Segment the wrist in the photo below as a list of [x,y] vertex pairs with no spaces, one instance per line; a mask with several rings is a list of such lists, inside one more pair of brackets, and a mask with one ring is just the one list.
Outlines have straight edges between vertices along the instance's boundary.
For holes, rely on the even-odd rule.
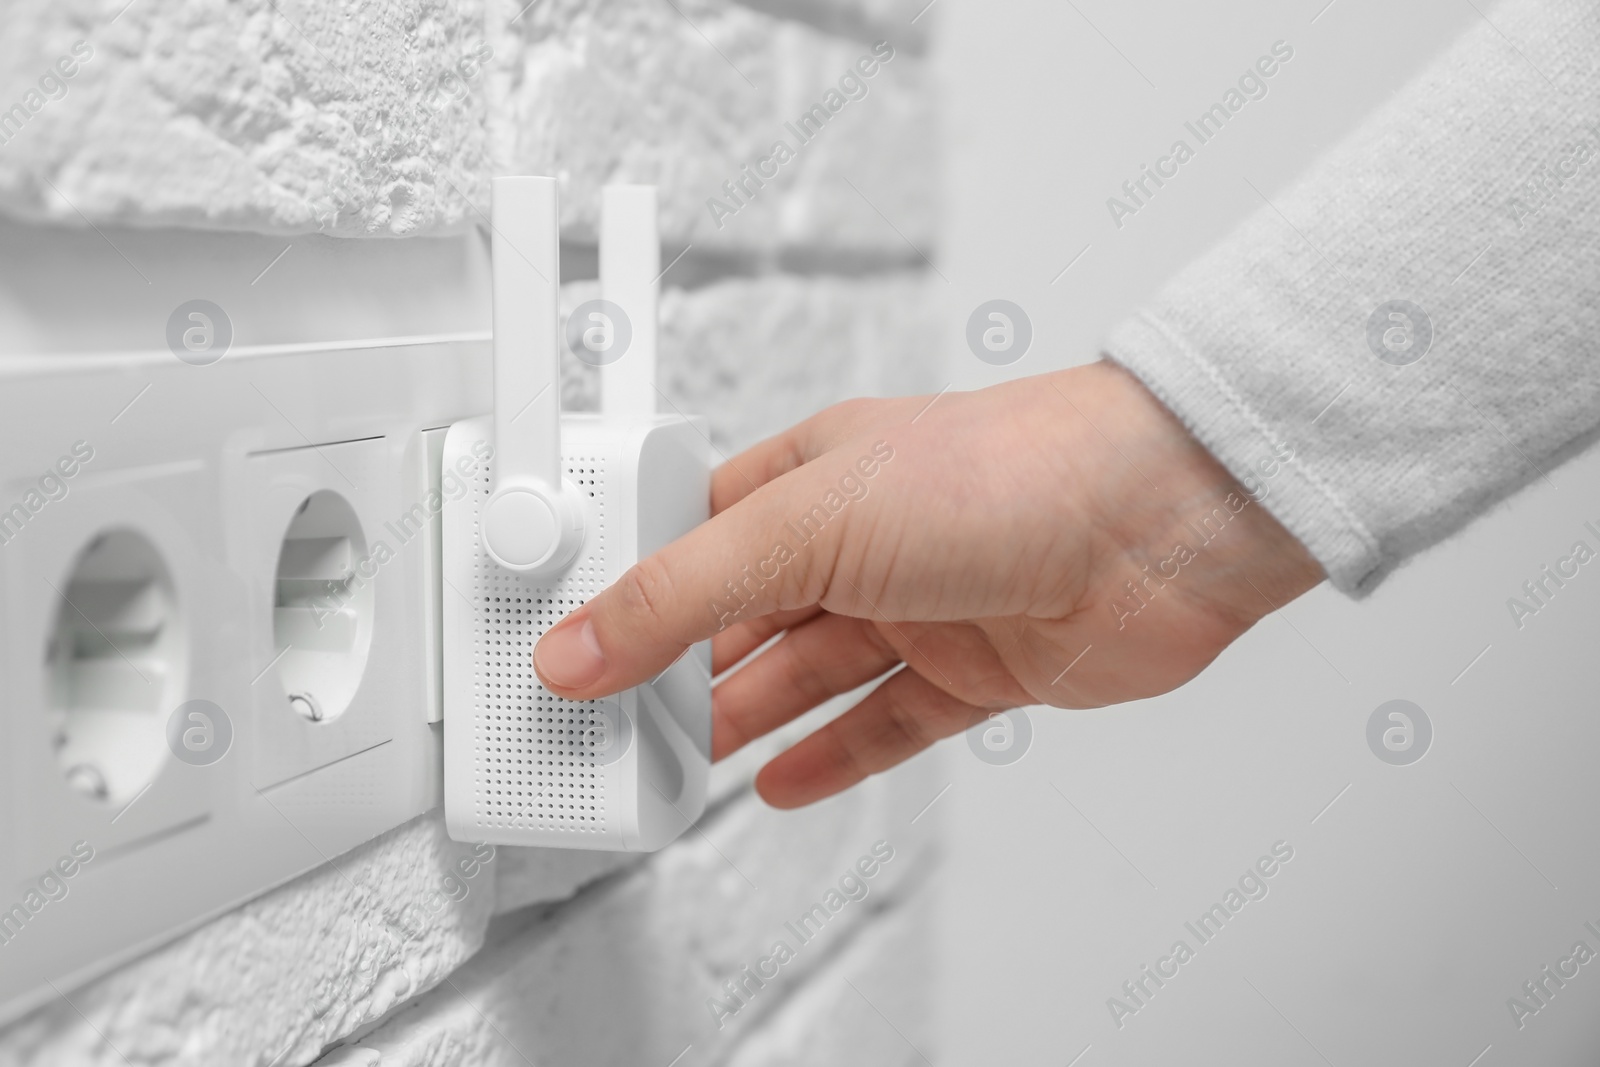
[[1110,417],[1104,419],[1086,410],[1120,453],[1120,471],[1106,488],[1113,499],[1102,502],[1098,513],[1110,518],[1109,531],[1123,558],[1111,560],[1108,587],[1115,596],[1132,580],[1138,590],[1157,582],[1177,594],[1174,599],[1243,629],[1322,582],[1325,573],[1303,544],[1263,506],[1259,482],[1247,484],[1224,467],[1138,379],[1115,363],[1104,361],[1065,373],[1079,376],[1072,389]]

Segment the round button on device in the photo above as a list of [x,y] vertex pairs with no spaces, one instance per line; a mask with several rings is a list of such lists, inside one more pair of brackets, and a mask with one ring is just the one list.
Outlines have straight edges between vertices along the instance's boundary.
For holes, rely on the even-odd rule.
[[484,516],[485,544],[498,563],[513,569],[522,569],[536,566],[555,550],[560,534],[559,522],[552,504],[540,494],[526,488],[510,488],[498,494],[488,502]]

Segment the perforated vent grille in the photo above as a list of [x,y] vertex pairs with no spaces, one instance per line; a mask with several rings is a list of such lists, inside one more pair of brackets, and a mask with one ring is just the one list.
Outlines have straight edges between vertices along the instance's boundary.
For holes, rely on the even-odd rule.
[[[569,456],[565,475],[591,498],[586,543],[578,564],[552,586],[505,571],[480,551],[474,570],[472,595],[482,607],[474,635],[472,734],[476,820],[479,826],[598,834],[606,830],[606,770],[601,752],[610,733],[601,709],[616,723],[616,705],[600,701],[569,702],[544,690],[532,668],[532,651],[540,635],[604,587],[606,542],[604,461],[591,456]],[[481,515],[492,479],[492,460],[484,463],[474,487],[478,499],[474,515]],[[472,537],[481,535],[474,517]]]

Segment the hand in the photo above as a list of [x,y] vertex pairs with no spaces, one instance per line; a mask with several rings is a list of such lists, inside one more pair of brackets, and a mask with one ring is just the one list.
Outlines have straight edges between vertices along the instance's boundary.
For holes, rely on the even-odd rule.
[[713,756],[720,759],[831,698],[893,671],[859,704],[766,764],[755,784],[769,804],[792,808],[829,796],[969,727],[988,712],[1032,703],[1084,709],[1164,693],[1192,678],[1258,619],[1321,581],[1323,573],[1302,547],[1127,371],[1100,363],[966,393],[841,403],[748,450],[719,469],[713,479],[712,519],[638,565],[547,633],[534,650],[535,668],[549,690],[570,700],[600,697],[653,679],[694,642],[713,638],[713,672],[720,675],[779,633],[783,637],[715,687]]

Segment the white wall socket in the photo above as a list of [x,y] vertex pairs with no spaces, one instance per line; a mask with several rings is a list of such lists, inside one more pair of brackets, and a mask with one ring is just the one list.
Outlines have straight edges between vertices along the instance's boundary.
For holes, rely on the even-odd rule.
[[[217,292],[218,258],[252,259],[227,303],[236,321],[293,314],[297,299],[260,296],[245,287],[275,249],[245,236],[184,245],[189,238],[117,233],[118,248],[166,285],[152,261],[172,246],[176,293],[156,292],[149,315],[132,303],[94,319],[120,319],[141,346],[14,355],[30,324],[13,319],[8,298],[32,282],[0,277],[0,581],[0,943],[0,1023],[75,985],[441,804],[442,771],[439,536],[444,496],[471,488],[458,474],[440,477],[447,428],[492,407],[486,300],[488,258],[478,235],[386,252],[405,261],[419,297],[349,307],[354,324],[331,315],[305,330],[316,338],[335,320],[353,336],[335,341],[238,345],[210,365],[186,362],[162,346],[162,324],[182,294]],[[433,289],[455,287],[463,307],[424,333],[383,339]],[[315,240],[297,248],[301,268],[322,256],[328,277],[365,252]],[[84,267],[82,297],[103,288],[107,307],[117,304],[125,263]]]

